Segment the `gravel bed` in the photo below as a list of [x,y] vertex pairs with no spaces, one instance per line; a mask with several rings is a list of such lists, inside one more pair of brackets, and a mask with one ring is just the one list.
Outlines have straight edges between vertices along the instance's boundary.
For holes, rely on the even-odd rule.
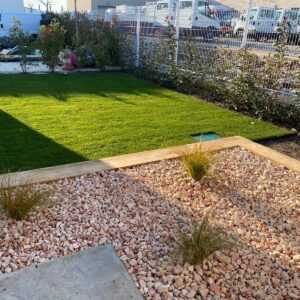
[[287,137],[276,139],[275,139],[264,141],[261,143],[267,146],[292,157],[296,159],[300,160],[300,134],[296,135],[298,136]]
[[[13,221],[0,214],[0,272],[10,272],[37,263],[43,262],[58,256],[68,255],[86,248],[101,244],[112,243],[145,299],[300,299],[300,175],[265,159],[256,156],[240,148],[235,148],[218,153],[214,176],[199,183],[188,177],[179,160],[169,160],[120,170],[106,171],[91,175],[61,180],[50,185],[43,184],[39,188],[50,187],[55,191],[50,207],[43,208],[31,214],[26,221]],[[190,228],[193,222],[200,220],[209,211],[212,221],[224,227],[227,232],[236,236],[241,245],[234,249],[216,253],[201,266],[181,265],[173,255],[176,238],[180,230]]]

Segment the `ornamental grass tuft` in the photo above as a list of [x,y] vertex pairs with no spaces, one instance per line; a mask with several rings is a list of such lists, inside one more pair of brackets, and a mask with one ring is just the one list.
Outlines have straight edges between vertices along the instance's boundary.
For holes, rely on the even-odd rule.
[[7,214],[11,218],[17,220],[21,220],[27,217],[29,213],[37,207],[47,203],[49,196],[49,192],[37,189],[31,185],[28,185],[16,187],[11,187],[9,177],[6,176],[1,179],[0,186],[0,206],[1,210]]
[[225,249],[232,248],[236,244],[232,238],[228,237],[224,231],[220,227],[214,226],[210,224],[208,216],[206,216],[200,224],[194,225],[190,233],[186,233],[182,232],[177,242],[177,247],[175,252],[175,256],[181,259],[183,263],[188,263],[192,265],[203,264],[204,260],[217,251],[220,251]]
[[189,174],[195,181],[199,181],[209,174],[210,171],[213,164],[213,159],[210,154],[203,151],[201,145],[197,145],[192,148],[192,149],[187,151],[183,153],[182,157],[182,161],[185,168]]

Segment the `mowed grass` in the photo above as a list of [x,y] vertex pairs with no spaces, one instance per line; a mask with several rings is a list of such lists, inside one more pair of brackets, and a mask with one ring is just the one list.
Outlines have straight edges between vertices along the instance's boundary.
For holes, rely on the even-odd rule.
[[250,118],[221,108],[190,96],[166,89],[123,73],[87,73],[70,75],[53,74],[45,75],[0,75],[0,155],[1,159],[0,172],[23,170],[81,161],[97,159],[110,156],[192,142],[191,134],[213,131],[224,137],[228,136],[239,135],[252,139],[259,139],[285,135],[288,131],[268,123]]

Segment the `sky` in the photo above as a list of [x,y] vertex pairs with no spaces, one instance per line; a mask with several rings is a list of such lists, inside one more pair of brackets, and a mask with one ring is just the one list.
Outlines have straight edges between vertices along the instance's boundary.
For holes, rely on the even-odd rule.
[[[65,10],[66,6],[66,0],[48,0],[49,1],[52,5],[53,10],[60,11],[62,6],[63,6]],[[40,1],[38,0],[24,0],[24,2],[25,6],[32,5],[37,8],[39,7]],[[41,2],[46,2],[47,0],[41,0],[43,1]],[[42,4],[41,7],[42,8],[43,8]]]

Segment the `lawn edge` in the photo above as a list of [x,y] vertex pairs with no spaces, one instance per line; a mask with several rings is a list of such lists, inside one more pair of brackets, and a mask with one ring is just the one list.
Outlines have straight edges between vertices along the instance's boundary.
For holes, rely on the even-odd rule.
[[[16,186],[41,183],[55,181],[60,179],[74,177],[99,172],[105,170],[117,169],[155,162],[167,159],[178,158],[183,153],[192,148],[196,143],[188,144],[159,149],[140,152],[110,157],[101,159],[61,165],[5,174],[0,175],[0,182],[4,182],[2,187],[6,187],[4,183],[9,183],[10,186]],[[202,150],[211,152],[236,147],[241,147],[259,156],[263,157],[294,171],[300,172],[300,161],[267,147],[240,136],[234,136],[211,141],[201,142]],[[10,180],[5,180],[8,175]]]

